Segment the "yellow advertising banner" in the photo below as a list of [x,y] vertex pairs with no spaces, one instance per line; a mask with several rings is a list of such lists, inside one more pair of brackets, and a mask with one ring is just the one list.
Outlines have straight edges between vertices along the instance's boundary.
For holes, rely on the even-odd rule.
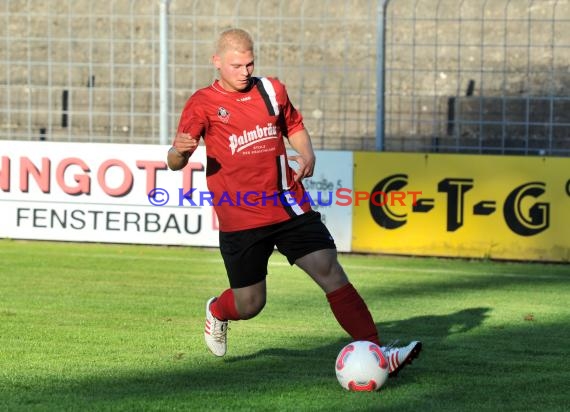
[[570,262],[570,158],[470,155],[382,153],[356,152],[354,156],[353,231],[352,251],[357,252],[375,252],[395,254]]

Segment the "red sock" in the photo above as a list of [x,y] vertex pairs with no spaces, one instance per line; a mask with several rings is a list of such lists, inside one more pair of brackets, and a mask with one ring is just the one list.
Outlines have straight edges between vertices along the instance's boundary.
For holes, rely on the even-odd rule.
[[334,315],[341,327],[351,336],[353,340],[361,340],[370,341],[379,345],[380,343],[376,326],[368,309],[366,304],[351,283],[349,283],[330,293],[326,294],[327,299]]
[[219,297],[211,303],[210,308],[211,313],[219,320],[225,321],[230,320],[239,320],[240,318],[239,314],[236,308],[233,291],[232,289],[228,289],[221,293]]

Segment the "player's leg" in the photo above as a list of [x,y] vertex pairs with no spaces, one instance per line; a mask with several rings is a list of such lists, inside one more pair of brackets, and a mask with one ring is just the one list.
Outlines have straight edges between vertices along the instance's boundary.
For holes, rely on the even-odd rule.
[[226,290],[210,304],[210,310],[215,317],[219,319],[232,320],[244,320],[252,318],[261,312],[266,302],[266,279],[249,286],[237,288],[230,288]]
[[[374,323],[366,305],[358,293],[349,282],[336,257],[336,250],[330,249],[326,249],[313,252],[299,259],[295,263],[311,276],[315,281],[325,292],[331,308],[338,322],[354,340],[365,340],[380,344]],[[396,376],[403,367],[419,356],[422,346],[421,341],[413,341],[404,347],[383,346],[382,349],[389,363],[389,376]],[[344,285],[336,288],[345,281]]]
[[266,282],[263,280],[253,285],[234,289],[229,288],[224,291],[217,297],[213,297],[208,300],[206,304],[206,317],[204,333],[205,341],[207,346],[214,355],[219,356],[224,356],[227,350],[227,330],[229,321],[233,321],[249,319],[255,316],[263,309],[266,299]]
[[[306,272],[324,290],[332,311],[341,327],[355,340],[368,340],[380,345],[376,327],[367,306],[357,291],[350,282],[342,267],[338,261],[336,248],[328,231],[320,219],[320,214],[316,220],[313,215],[306,218],[302,225],[297,225],[289,231],[283,242],[278,244],[278,248],[288,257],[290,263],[294,263]],[[422,342],[414,341],[403,347],[383,346],[382,349],[389,361],[390,369],[390,376],[394,376],[406,365],[418,356],[422,348]]]
[[295,264],[305,271],[324,291],[332,311],[340,326],[355,340],[365,340],[380,344],[376,326],[366,304],[358,292],[350,282],[338,261],[336,249],[322,249],[310,253],[296,260]]
[[328,248],[315,251],[307,254],[297,259],[294,263],[306,272],[321,288],[325,293],[329,293],[339,289],[349,283],[349,279],[338,261],[336,248]]
[[224,356],[227,349],[227,331],[228,321],[232,321],[249,319],[257,315],[265,306],[266,298],[266,287],[265,278],[267,274],[267,264],[274,247],[272,243],[265,241],[263,230],[254,229],[245,231],[226,233],[220,232],[220,248],[229,281],[230,287],[222,292],[219,296],[210,298],[206,304],[206,320],[204,334],[206,344],[213,354],[217,356]]
[[312,211],[293,219],[282,226],[280,231],[276,235],[276,243],[278,250],[286,256],[290,264],[295,264],[305,271],[322,289],[326,295],[332,311],[340,325],[354,340],[367,340],[378,343],[378,339],[376,327],[366,305],[347,277],[337,258],[336,246],[330,233],[322,221],[319,213]]

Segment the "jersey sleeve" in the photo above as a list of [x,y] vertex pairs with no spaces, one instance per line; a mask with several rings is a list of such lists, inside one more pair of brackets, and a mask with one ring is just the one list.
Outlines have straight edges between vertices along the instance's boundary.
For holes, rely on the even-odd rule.
[[186,103],[181,115],[177,131],[179,132],[188,133],[194,137],[202,137],[206,131],[207,125],[207,118],[200,103],[201,99],[200,93],[196,93],[190,97]]
[[283,132],[286,138],[297,132],[304,129],[303,117],[299,111],[294,107],[289,98],[286,88],[284,84],[280,83],[282,93],[283,105],[282,110],[284,122],[284,128]]

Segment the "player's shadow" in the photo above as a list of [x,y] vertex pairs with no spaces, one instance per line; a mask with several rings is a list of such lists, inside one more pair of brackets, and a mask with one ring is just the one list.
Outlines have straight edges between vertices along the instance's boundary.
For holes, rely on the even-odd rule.
[[[429,351],[430,346],[436,345],[453,335],[466,333],[480,326],[489,315],[491,308],[477,307],[458,311],[454,313],[443,315],[426,315],[403,320],[376,323],[383,345],[394,342],[395,346],[407,344],[411,340],[422,340],[425,350]],[[265,356],[279,356],[311,359],[318,353],[319,357],[323,355],[328,359],[334,359],[341,348],[351,340],[348,336],[337,340],[329,344],[312,349],[300,349],[266,348],[247,355],[228,357],[225,361],[229,363],[246,361],[261,358]],[[326,362],[327,367],[331,366]]]
[[403,320],[376,323],[382,340],[396,339],[423,340],[429,344],[433,344],[448,338],[452,335],[466,333],[482,325],[485,319],[489,317],[490,308],[484,307],[478,307],[461,310],[454,313],[443,315],[428,315],[415,317]]

